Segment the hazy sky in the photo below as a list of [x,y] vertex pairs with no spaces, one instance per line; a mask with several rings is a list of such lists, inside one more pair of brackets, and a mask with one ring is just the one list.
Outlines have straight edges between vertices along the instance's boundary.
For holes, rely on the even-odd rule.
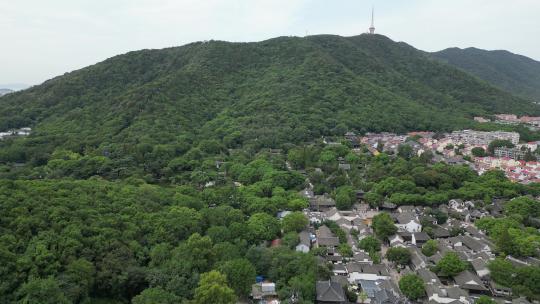
[[115,55],[138,49],[177,46],[194,41],[214,39],[233,41],[257,41],[283,35],[327,34],[356,35],[366,31],[369,26],[371,6],[375,5],[375,24],[378,32],[398,41],[404,41],[422,50],[433,51],[455,46],[462,47],[473,46],[486,49],[505,49],[540,60],[540,0],[308,0],[0,0],[0,84],[17,83],[38,84],[49,78],[98,62]]

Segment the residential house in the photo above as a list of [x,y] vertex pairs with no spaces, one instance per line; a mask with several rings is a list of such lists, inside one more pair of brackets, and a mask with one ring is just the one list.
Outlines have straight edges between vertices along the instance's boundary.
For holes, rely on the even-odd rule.
[[335,247],[339,246],[339,238],[335,236],[327,226],[323,225],[316,232],[317,245],[320,247]]
[[381,264],[372,264],[374,265],[357,263],[353,262],[354,263],[348,263],[346,266],[348,273],[348,279],[350,284],[358,284],[359,280],[368,280],[373,281],[390,279],[389,273],[385,266]]
[[309,200],[313,199],[315,196],[312,188],[310,187],[308,188],[306,188],[299,192],[300,196],[301,196],[308,199]]
[[403,238],[398,234],[395,234],[389,237],[388,238],[390,247],[405,247],[405,242]]
[[336,205],[335,200],[331,198],[328,194],[325,193],[324,195],[316,195],[312,198],[310,200],[310,207],[312,210],[319,211],[323,211],[323,212],[335,207]]
[[310,251],[311,245],[311,235],[308,231],[304,230],[305,231],[300,232],[298,236],[299,236],[299,243],[296,247],[296,251],[300,252],[307,253]]
[[338,283],[344,288],[348,287],[348,281],[346,276],[338,275],[333,275],[335,276],[331,276],[330,279],[331,282],[336,282]]
[[332,268],[332,272],[337,276],[342,276],[346,277],[348,274],[347,270],[345,266],[346,265],[340,264],[334,264]]
[[397,210],[400,213],[415,213],[416,211],[416,207],[411,205],[401,205],[403,206],[399,206]]
[[267,282],[260,282],[252,285],[252,289],[251,296],[254,300],[258,300],[261,303],[279,303],[279,299],[276,290],[275,283]]
[[407,303],[409,302],[401,297],[398,291],[398,287],[390,280],[386,280],[379,283],[379,288],[374,294],[373,298],[371,298],[371,304],[394,304]]
[[415,232],[413,233],[412,234],[412,238],[411,243],[419,247],[420,247],[427,242],[427,241],[431,239],[427,233],[423,232]]
[[461,289],[467,290],[471,293],[476,293],[483,294],[488,293],[488,290],[480,278],[475,274],[469,270],[465,270],[454,277],[455,282]]
[[363,251],[359,251],[355,253],[354,252],[353,258],[354,262],[361,264],[365,264],[372,265],[373,263],[369,254]]
[[490,289],[495,296],[507,297],[512,295],[512,289],[509,287],[503,286],[491,280],[489,283],[489,285]]
[[396,209],[397,207],[397,205],[392,203],[388,201],[384,201],[382,205],[381,204],[380,209],[386,210],[390,210],[391,211]]
[[425,287],[427,296],[430,304],[432,303],[449,304],[471,304],[474,303],[470,300],[468,295],[466,291],[458,287],[449,287],[441,285],[431,284],[426,284]]
[[450,232],[446,229],[439,226],[438,226],[433,229],[433,234],[434,238],[438,239],[442,238],[446,238],[450,237]]
[[340,283],[330,281],[318,281],[316,284],[316,299],[317,303],[322,304],[345,304],[348,302],[345,296],[344,291]]
[[408,212],[404,213],[400,213],[395,216],[397,221],[397,222],[396,226],[401,229],[405,230],[411,233],[415,232],[419,232],[422,230],[422,226],[417,219],[415,214]]
[[448,207],[453,210],[458,212],[462,212],[466,210],[469,210],[469,208],[474,208],[474,203],[470,201],[464,201],[460,199],[451,199],[448,203]]
[[487,240],[479,239],[474,238],[468,235],[465,235],[461,237],[462,243],[464,245],[476,253],[484,252],[488,254],[491,254],[491,249],[490,244],[488,244]]
[[410,263],[411,269],[418,271],[419,269],[426,268],[427,266],[427,259],[425,255],[421,252],[419,248],[413,247],[411,248],[410,249],[411,255],[411,259]]
[[487,266],[486,261],[484,258],[477,258],[473,260],[472,259],[471,263],[477,275],[485,282],[489,281],[489,278],[490,272]]
[[431,271],[427,268],[420,268],[422,269],[418,269],[417,272],[418,276],[422,279],[425,284],[432,284],[437,285],[437,286],[442,284],[440,280],[436,274]]
[[431,266],[435,266],[443,257],[443,255],[439,252],[437,252],[431,256],[427,257],[427,259],[429,263]]

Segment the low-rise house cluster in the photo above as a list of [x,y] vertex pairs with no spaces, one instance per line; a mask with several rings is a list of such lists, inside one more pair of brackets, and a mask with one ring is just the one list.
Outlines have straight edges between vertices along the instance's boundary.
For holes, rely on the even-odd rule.
[[368,146],[369,148],[386,152],[390,151],[395,152],[399,146],[406,141],[407,137],[406,135],[398,135],[394,133],[382,132],[384,133],[368,133],[363,137],[361,138],[360,142]]
[[535,126],[540,126],[540,117],[536,117],[524,116],[518,118],[517,115],[511,114],[497,114],[496,116],[495,114],[496,122],[500,123],[511,124],[517,124],[521,123],[530,125]]
[[516,160],[522,160],[524,159],[527,152],[517,148],[498,147],[494,149],[494,155],[495,157],[504,158],[510,158]]
[[492,157],[480,157],[475,159],[475,169],[480,175],[490,170],[497,169],[502,170],[511,181],[527,184],[533,182],[540,182],[540,162],[534,161],[528,162],[515,160],[507,157],[502,158]]
[[[410,303],[401,292],[398,286],[399,279],[404,274],[415,273],[424,281],[426,296],[420,301],[431,304],[474,304],[481,295],[488,295],[503,303],[512,296],[510,289],[496,284],[491,278],[487,264],[495,258],[494,245],[483,232],[476,228],[474,224],[475,220],[487,216],[501,216],[505,201],[497,198],[487,205],[474,201],[453,199],[435,209],[421,206],[406,205],[398,206],[388,203],[378,208],[371,208],[368,204],[357,203],[349,210],[339,210],[330,204],[311,203],[309,210],[304,211],[311,224],[309,228],[299,234],[300,241],[295,250],[302,252],[308,252],[317,248],[325,248],[319,251],[318,262],[328,266],[332,274],[329,280],[317,282],[316,289],[317,303],[348,303],[347,293],[354,292],[358,295],[362,294],[367,297],[366,303]],[[381,212],[389,212],[395,223],[398,231],[384,242],[380,262],[357,245],[364,238],[375,235],[371,226],[373,217]],[[449,253],[455,253],[461,260],[470,264],[469,268],[451,277],[447,277],[433,271],[434,267]],[[383,254],[391,247],[406,248],[410,253],[410,262],[406,265],[399,265],[389,262]],[[352,255],[342,255],[341,250],[343,236],[338,237],[333,231],[337,225],[346,234],[346,242],[352,250]],[[437,240],[437,252],[430,256],[423,255],[422,246],[431,239]],[[540,264],[540,260],[530,259],[519,259],[508,257],[509,261],[517,266]],[[449,217],[444,223],[438,223],[436,214],[442,212]],[[329,196],[317,196],[305,190],[304,194],[312,198],[328,200]]]
[[[489,144],[495,140],[508,140],[514,144],[516,148],[510,148],[500,147],[495,149],[494,153],[497,158],[511,158],[517,160],[522,160],[529,151],[534,152],[538,147],[538,142],[531,142],[523,144],[518,144],[520,138],[519,133],[514,132],[496,131],[489,132],[470,130],[463,130],[450,133],[439,134],[437,137],[433,132],[411,132],[406,135],[400,135],[392,133],[368,133],[359,139],[360,143],[365,144],[370,152],[375,155],[381,151],[393,153],[397,153],[398,147],[404,143],[412,147],[415,154],[420,155],[427,151],[433,152],[436,161],[441,161],[455,165],[469,165],[473,168],[477,168],[467,160],[463,156],[473,157],[473,148],[480,148],[487,150]],[[415,140],[407,140],[412,138]]]
[[515,145],[519,143],[520,138],[519,133],[515,132],[497,131],[488,132],[484,131],[466,130],[460,131],[454,131],[448,136],[456,142],[460,142],[464,144],[473,145],[489,145],[489,143],[495,140],[507,140],[511,142]]
[[20,136],[27,136],[31,134],[32,129],[28,127],[24,127],[26,128],[15,129],[3,132],[0,132],[0,140],[4,139],[4,138]]

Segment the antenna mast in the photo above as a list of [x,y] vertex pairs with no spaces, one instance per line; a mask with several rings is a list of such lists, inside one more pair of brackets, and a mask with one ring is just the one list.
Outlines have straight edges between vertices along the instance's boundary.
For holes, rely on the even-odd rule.
[[371,27],[370,25],[369,32],[370,34],[374,34],[375,33],[374,18],[374,7],[372,7],[372,12]]

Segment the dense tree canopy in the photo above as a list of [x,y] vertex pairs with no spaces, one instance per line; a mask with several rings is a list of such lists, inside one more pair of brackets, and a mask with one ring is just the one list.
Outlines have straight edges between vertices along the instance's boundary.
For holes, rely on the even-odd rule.
[[422,279],[418,275],[412,274],[407,274],[402,277],[399,282],[399,288],[408,299],[415,300],[420,298],[425,295],[424,283]]
[[427,256],[429,257],[435,254],[438,250],[438,242],[435,240],[429,240],[423,245],[422,246],[422,253]]
[[392,247],[387,250],[386,257],[388,260],[400,265],[405,266],[409,264],[410,263],[411,255],[410,251],[406,248],[398,247]]
[[437,269],[441,275],[450,276],[454,276],[465,270],[467,267],[467,263],[462,260],[459,257],[456,252],[447,252],[436,265]]
[[[296,296],[302,304],[315,300],[315,280],[329,278],[328,268],[318,266],[314,254],[297,252],[293,249],[308,221],[301,212],[310,202],[298,192],[312,185],[315,194],[328,194],[340,209],[350,209],[357,201],[357,190],[365,191],[365,200],[375,207],[388,203],[437,206],[453,198],[489,201],[495,197],[506,198],[540,194],[539,186],[512,184],[499,172],[489,172],[480,177],[468,167],[432,163],[432,153],[414,154],[409,142],[393,154],[370,155],[365,146],[354,150],[341,136],[346,132],[429,130],[443,131],[467,127],[492,128],[473,124],[470,117],[498,112],[535,113],[539,107],[500,91],[455,69],[428,59],[424,53],[377,35],[344,38],[335,36],[283,37],[257,43],[239,44],[222,42],[194,43],[178,48],[133,52],[63,76],[32,88],[0,98],[0,132],[15,127],[33,127],[31,136],[5,138],[0,144],[0,298],[7,303],[215,303],[215,299],[228,303],[246,299],[256,275],[275,282],[280,300]],[[477,225],[493,238],[499,252],[528,257],[538,250],[538,232],[533,230],[534,217],[538,216],[538,205],[522,197],[507,204],[504,219],[482,218]],[[380,243],[398,230],[389,215],[384,212],[372,220],[377,238],[364,238],[359,245],[369,252],[375,263],[380,262]],[[517,280],[506,283],[525,295],[537,294],[534,273],[527,269],[515,271]],[[347,257],[353,256],[344,231],[337,224],[328,222],[328,226],[339,238],[338,252]],[[404,265],[408,257],[403,251],[391,249],[387,258]],[[527,129],[514,126],[527,140],[539,135]],[[441,225],[448,215],[433,210],[432,214]],[[293,211],[280,222],[276,215],[282,211]],[[442,272],[454,273],[455,267],[440,265]]]
[[373,219],[373,224],[372,224],[375,234],[381,239],[385,239],[394,234],[397,232],[397,228],[394,224],[394,222],[391,218],[388,213],[383,213],[376,215]]
[[236,303],[236,297],[233,290],[227,286],[227,280],[225,276],[217,271],[212,271],[210,272],[202,274],[197,289],[195,290],[195,294],[194,303],[197,304],[216,303],[217,304],[232,304]]

